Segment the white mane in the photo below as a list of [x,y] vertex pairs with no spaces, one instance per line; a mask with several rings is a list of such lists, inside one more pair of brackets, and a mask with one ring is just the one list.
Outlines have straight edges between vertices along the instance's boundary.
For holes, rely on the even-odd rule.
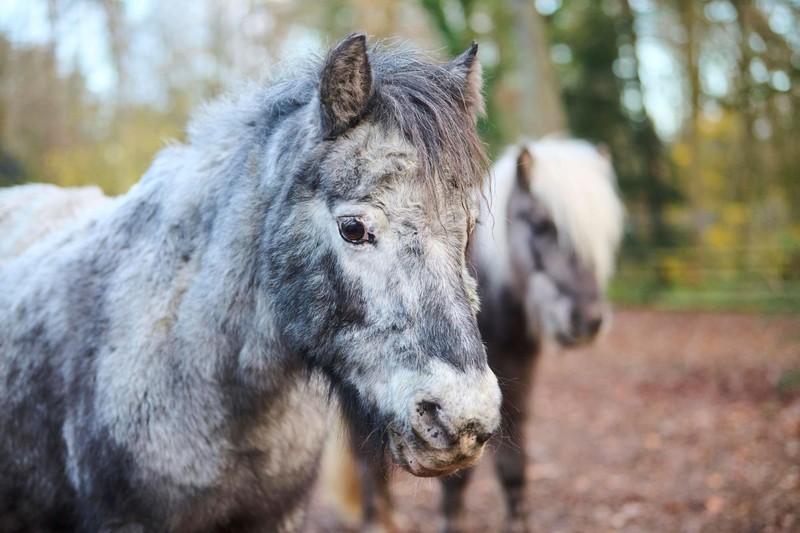
[[[534,160],[531,190],[549,212],[557,228],[561,244],[575,250],[580,259],[593,267],[598,283],[604,288],[613,273],[615,255],[623,232],[624,208],[617,194],[614,173],[609,160],[598,152],[596,148],[585,141],[554,138],[525,143]],[[517,161],[521,147],[516,146],[508,149],[493,167],[493,178],[490,191],[485,191],[491,205],[482,208],[481,223],[476,230],[475,247],[479,259],[487,268],[487,274],[497,280],[509,280],[507,225],[507,204],[515,182]]]

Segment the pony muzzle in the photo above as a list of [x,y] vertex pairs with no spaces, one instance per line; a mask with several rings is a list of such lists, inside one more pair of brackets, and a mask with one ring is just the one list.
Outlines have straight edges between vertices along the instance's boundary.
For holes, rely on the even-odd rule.
[[481,457],[486,443],[491,437],[496,427],[487,427],[476,420],[472,420],[456,428],[448,422],[447,417],[440,405],[429,401],[421,401],[416,404],[409,429],[404,432],[389,430],[389,447],[395,462],[409,473],[419,477],[431,477],[449,475],[461,469],[473,466]]
[[[480,442],[480,438],[476,435],[469,436],[461,439],[449,448],[439,449],[427,445],[418,438],[408,439],[396,433],[390,433],[389,446],[394,461],[402,468],[413,475],[420,477],[435,477],[448,475],[462,469],[475,465],[482,455],[486,441]],[[488,433],[486,439],[492,434]]]
[[388,388],[382,396],[396,400],[384,408],[390,421],[387,428],[388,446],[395,464],[414,475],[423,477],[444,476],[475,464],[482,455],[485,444],[500,425],[501,392],[495,375],[484,363],[462,369],[441,359],[427,360],[424,370],[402,370],[394,372],[387,382]]
[[555,335],[560,344],[565,347],[587,345],[595,341],[603,329],[603,326],[610,317],[610,308],[602,299],[598,298],[587,302],[579,302],[575,304],[570,313],[569,320],[570,326],[568,335]]

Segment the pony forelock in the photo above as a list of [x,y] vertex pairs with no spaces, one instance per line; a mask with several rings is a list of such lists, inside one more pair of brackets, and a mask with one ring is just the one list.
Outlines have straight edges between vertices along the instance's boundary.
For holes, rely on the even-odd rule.
[[615,178],[611,162],[587,142],[573,139],[544,139],[537,142],[528,143],[527,147],[534,159],[531,190],[549,212],[558,231],[560,244],[573,249],[581,260],[592,266],[599,284],[605,286],[613,273],[615,255],[623,234],[624,208],[616,191]]

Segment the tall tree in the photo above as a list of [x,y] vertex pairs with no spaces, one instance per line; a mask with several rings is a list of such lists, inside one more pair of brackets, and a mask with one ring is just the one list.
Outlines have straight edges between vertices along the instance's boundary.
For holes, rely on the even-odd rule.
[[576,136],[609,144],[621,186],[629,199],[629,207],[637,208],[630,200],[637,199],[638,207],[633,214],[639,216],[637,229],[644,240],[652,244],[670,243],[671,237],[665,218],[665,206],[676,199],[676,190],[670,183],[670,168],[663,145],[643,104],[643,89],[639,77],[633,14],[627,0],[615,2],[587,2],[580,0],[565,0],[560,8],[547,18],[554,42],[570,49],[570,60],[562,63],[559,69],[570,129]]

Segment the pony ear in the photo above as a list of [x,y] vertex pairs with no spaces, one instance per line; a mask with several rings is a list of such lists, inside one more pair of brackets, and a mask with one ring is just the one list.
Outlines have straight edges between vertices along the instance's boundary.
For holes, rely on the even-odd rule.
[[363,114],[371,97],[372,87],[372,73],[366,49],[366,38],[364,34],[352,34],[346,37],[331,49],[327,56],[322,69],[319,90],[321,131],[324,138],[332,138],[340,134],[353,125]]
[[460,78],[461,86],[461,91],[466,107],[476,116],[485,113],[483,96],[481,92],[482,86],[482,67],[477,59],[478,43],[474,40],[467,50],[449,62],[445,64],[445,68]]
[[517,159],[516,172],[516,181],[519,188],[525,191],[530,191],[533,176],[532,173],[534,162],[533,157],[527,148],[523,147]]

